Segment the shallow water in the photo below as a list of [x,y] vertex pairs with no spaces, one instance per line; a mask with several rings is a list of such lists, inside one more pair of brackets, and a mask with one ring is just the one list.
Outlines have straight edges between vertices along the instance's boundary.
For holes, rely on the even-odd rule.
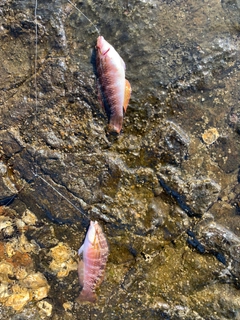
[[[12,282],[11,274],[0,272],[2,285],[0,295],[2,319],[18,317],[32,319],[52,317],[56,319],[77,319],[80,314],[92,319],[211,319],[238,319],[240,307],[239,294],[239,132],[238,84],[239,80],[239,2],[149,1],[81,1],[76,4],[115,48],[126,63],[126,77],[132,85],[132,96],[124,121],[123,132],[117,137],[105,135],[107,119],[100,107],[97,98],[92,55],[98,34],[92,25],[66,1],[38,2],[37,14],[38,28],[37,67],[37,106],[34,74],[35,42],[34,1],[6,1],[0,3],[1,26],[0,35],[0,55],[2,62],[0,75],[1,105],[0,132],[2,145],[1,158],[0,203],[9,206],[1,215],[1,248],[5,248],[1,257],[3,262],[10,247],[14,254],[5,261],[16,268],[14,258],[17,252],[28,256],[30,267],[21,262],[26,274],[41,272],[50,286],[46,297],[26,304],[15,313],[7,299],[14,296],[15,284],[26,291],[25,279],[17,278]],[[111,248],[105,279],[98,292],[99,302],[94,306],[78,305],[74,302],[80,291],[76,272],[77,251],[83,241],[89,221],[97,219],[103,226]],[[52,250],[59,247],[60,255],[67,252],[67,260],[57,262],[59,270],[52,267]],[[37,217],[37,223],[20,225],[27,208]],[[6,285],[11,287],[6,294]]]

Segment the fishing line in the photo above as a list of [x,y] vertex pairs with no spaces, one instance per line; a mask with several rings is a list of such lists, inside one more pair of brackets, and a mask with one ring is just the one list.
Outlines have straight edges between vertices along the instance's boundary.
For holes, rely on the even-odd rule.
[[83,215],[86,217],[87,217],[86,213],[82,210],[79,208],[74,204],[65,196],[53,186],[45,179],[41,176],[36,174],[32,171],[32,172],[36,177],[41,179],[46,184],[51,188],[59,195],[65,200],[78,211]]
[[[37,122],[38,104],[38,100],[37,79],[37,69],[38,49],[38,25],[37,16],[38,2],[39,1],[35,0],[34,16],[35,24],[35,49],[34,70],[34,78],[35,98],[35,113],[34,117],[35,125],[35,134],[37,137]],[[43,182],[51,188],[62,198],[66,201],[74,208],[84,216],[89,219],[84,211],[82,210],[78,207],[71,201],[59,191],[45,179],[40,175],[39,176],[37,166],[34,166],[34,171],[31,170],[33,174],[36,178],[40,178]],[[77,8],[74,4],[69,1],[76,9],[88,19],[95,28],[98,33],[100,33],[99,32],[95,25]]]
[[95,24],[93,24],[93,22],[79,9],[72,1],[68,0],[69,3],[78,11],[86,18],[95,29],[99,36],[100,36],[100,32],[98,28],[97,28]]
[[[38,104],[38,100],[37,81],[37,65],[38,47],[38,26],[37,15],[38,1],[36,0],[35,1],[34,17],[35,21],[35,50],[34,69],[34,78],[35,96],[35,117],[34,115],[35,126],[37,126],[37,118]],[[35,173],[36,177],[38,175],[37,166],[35,166]],[[35,131],[35,135],[37,136],[37,128]]]

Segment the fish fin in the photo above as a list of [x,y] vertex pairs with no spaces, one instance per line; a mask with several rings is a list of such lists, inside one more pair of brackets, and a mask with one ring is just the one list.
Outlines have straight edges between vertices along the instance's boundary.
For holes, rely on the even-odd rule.
[[83,244],[78,251],[78,255],[80,256],[83,252],[84,248],[84,244]]
[[123,67],[125,71],[126,69],[126,65],[123,59],[121,58],[122,67]]
[[80,294],[76,300],[76,302],[81,303],[85,303],[89,302],[92,303],[96,303],[97,299],[97,296],[95,292],[90,290],[90,291],[85,290],[83,289]]
[[129,102],[131,94],[131,86],[128,80],[125,79],[125,87],[124,102],[124,103],[123,107],[125,114],[129,103]]
[[115,133],[119,134],[122,128],[123,118],[122,116],[115,116],[111,118],[110,119],[107,129],[108,133],[112,133],[111,134]]
[[83,287],[84,283],[84,264],[83,260],[80,260],[78,264],[78,272],[79,282],[82,287]]

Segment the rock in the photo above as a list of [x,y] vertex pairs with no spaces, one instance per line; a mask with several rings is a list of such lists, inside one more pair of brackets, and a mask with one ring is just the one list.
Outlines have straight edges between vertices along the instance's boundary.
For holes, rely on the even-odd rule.
[[238,169],[238,164],[236,160],[239,156],[239,148],[236,142],[237,142],[237,138],[234,134],[229,137],[222,137],[218,139],[218,143],[217,144],[213,146],[212,151],[214,157],[222,170],[223,170],[227,173],[233,172],[233,171]]
[[188,136],[178,125],[174,123],[169,121],[164,126],[160,125],[156,128],[156,127],[145,136],[142,147],[145,153],[144,157],[149,163],[153,165],[158,163],[171,164],[179,164],[186,159],[188,152],[188,147],[190,140]]
[[52,315],[52,304],[51,304],[47,301],[39,301],[37,304],[38,307],[45,317],[45,314],[48,318],[49,317]]
[[188,186],[189,193],[184,193],[186,194],[187,204],[191,205],[193,211],[198,213],[198,212],[203,214],[204,212],[208,210],[213,203],[218,199],[218,196],[221,190],[221,186],[213,180],[208,178],[203,177],[202,179],[198,179],[194,180],[188,182]]
[[30,274],[21,281],[21,285],[31,290],[31,292],[33,299],[39,301],[47,297],[48,296],[48,292],[50,288],[46,279],[43,274],[42,274],[39,272],[31,274]]
[[213,143],[218,139],[219,135],[219,134],[216,128],[211,128],[209,129],[204,131],[203,135],[202,133],[202,138],[205,144],[209,145]]
[[0,161],[0,205],[3,205],[11,203],[15,197],[18,192],[14,184],[10,179],[8,173],[7,167],[4,163]]
[[14,310],[18,311],[22,310],[25,305],[31,300],[31,296],[29,290],[25,288],[22,288],[18,285],[14,285],[12,288],[13,294],[10,295],[10,296],[5,303],[6,306],[11,306]]
[[222,226],[217,224],[213,222],[204,226],[204,221],[201,225],[200,223],[197,228],[198,232],[201,236],[201,241],[209,252],[221,253],[225,255],[228,267],[228,269],[234,278],[239,287],[240,263],[238,256],[240,245],[240,238],[230,231]]
[[240,29],[240,6],[239,1],[235,0],[232,1],[228,0],[223,0],[221,3],[224,10],[226,14],[226,16],[231,25],[239,31]]
[[31,226],[36,224],[37,220],[38,220],[34,213],[33,214],[30,210],[26,209],[23,214],[22,219],[24,223]]
[[168,194],[174,198],[182,210],[183,209],[189,216],[200,215],[206,212],[211,205],[217,200],[221,187],[216,182],[211,179],[204,177],[197,179],[192,178],[188,180],[186,176],[184,181],[184,176],[180,173],[178,169],[170,166],[166,166],[161,168],[158,175],[160,184],[166,192]]
[[69,272],[73,270],[77,270],[77,261],[74,260],[74,255],[75,255],[71,249],[67,246],[62,243],[59,243],[58,245],[52,248],[50,252],[52,259],[52,260],[49,267],[53,272],[57,274],[58,277],[64,277],[68,276]]
[[0,138],[2,145],[3,150],[6,155],[6,156],[10,157],[15,154],[19,152],[23,149],[24,145],[24,144],[21,140],[19,133],[16,130],[12,129],[9,131],[5,130],[1,130],[0,133]]

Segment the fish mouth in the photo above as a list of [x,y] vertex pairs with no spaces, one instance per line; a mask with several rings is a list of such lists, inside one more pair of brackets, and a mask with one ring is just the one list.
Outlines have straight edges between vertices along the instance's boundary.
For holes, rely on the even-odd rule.
[[[106,47],[110,46],[109,45],[106,40],[105,40],[103,36],[99,36],[97,40],[97,44],[96,47],[100,52],[102,56],[103,54],[103,56],[107,54],[110,49],[110,47],[106,49]],[[105,51],[102,50],[104,49]]]
[[102,52],[100,46],[96,46],[96,47],[100,52],[100,54],[104,56],[109,52],[110,48],[109,48],[104,52]]
[[101,54],[104,55],[105,55],[109,52],[110,48],[109,48],[103,53]]

